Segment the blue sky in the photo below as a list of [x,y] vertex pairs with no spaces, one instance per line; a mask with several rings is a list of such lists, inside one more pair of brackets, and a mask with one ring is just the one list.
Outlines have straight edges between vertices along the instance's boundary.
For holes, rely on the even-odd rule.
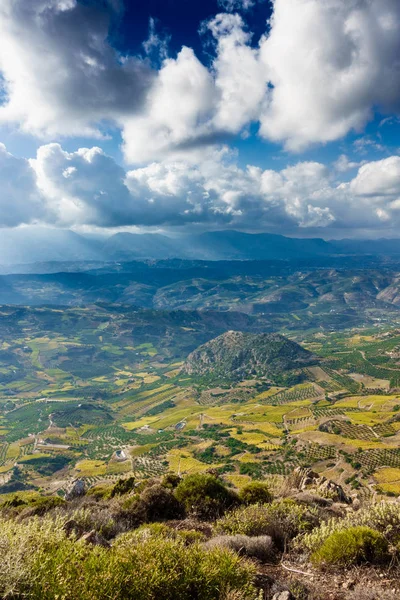
[[332,237],[397,237],[400,223],[400,68],[400,6],[397,0],[231,0],[150,0],[145,3],[124,0],[3,0],[0,10],[0,146],[0,228],[36,225],[91,231],[139,230],[178,231],[234,228],[249,231],[270,231],[290,235]]

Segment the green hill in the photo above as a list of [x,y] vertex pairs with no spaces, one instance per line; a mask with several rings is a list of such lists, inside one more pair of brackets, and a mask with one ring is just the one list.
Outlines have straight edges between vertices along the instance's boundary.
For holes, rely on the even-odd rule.
[[317,362],[315,356],[296,343],[279,334],[274,333],[262,334],[255,334],[233,331],[228,331],[198,348],[189,355],[184,366],[185,372],[191,375],[204,376],[234,380],[241,380],[252,376],[266,377],[274,381],[283,377],[289,372]]

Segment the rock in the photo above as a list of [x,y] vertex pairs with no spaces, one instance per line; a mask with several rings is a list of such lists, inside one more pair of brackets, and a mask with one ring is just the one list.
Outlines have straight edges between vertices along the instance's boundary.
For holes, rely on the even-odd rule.
[[254,583],[257,588],[260,588],[265,591],[270,590],[271,587],[274,583],[274,579],[273,579],[268,575],[264,573],[257,573],[254,580]]
[[307,492],[300,492],[292,496],[293,499],[302,504],[305,504],[311,506],[315,506],[315,505],[323,507],[330,507],[333,503],[332,499],[326,498]]
[[281,591],[283,592],[278,592],[273,596],[272,600],[293,600],[293,597],[290,591]]
[[63,529],[68,537],[72,536],[73,534],[76,538],[80,538],[84,533],[84,529],[76,520],[72,519],[70,519],[64,524]]
[[350,580],[346,580],[342,585],[342,588],[347,590],[351,590],[355,587],[356,583],[357,582],[353,579],[348,579]]
[[351,504],[352,500],[348,497],[341,486],[330,480],[326,480],[321,483],[317,485],[317,489],[322,495],[326,495],[330,497],[336,501],[343,502],[347,504]]
[[330,498],[335,502],[342,502],[350,505],[353,501],[346,494],[341,486],[330,480],[329,480],[308,468],[297,467],[293,472],[292,478],[298,489],[302,492],[310,492],[310,488],[315,489],[316,494]]
[[80,539],[79,541],[94,545],[101,546],[106,548],[110,548],[111,546],[107,540],[100,534],[94,530],[93,530],[88,533],[84,534]]
[[310,468],[298,467],[293,470],[293,477],[296,484],[297,488],[303,491],[309,486],[314,484],[315,480],[319,478],[318,474],[313,471]]
[[65,496],[66,501],[67,500],[72,500],[76,498],[83,497],[86,493],[86,486],[85,481],[81,479],[76,479],[72,484],[72,485],[67,492]]

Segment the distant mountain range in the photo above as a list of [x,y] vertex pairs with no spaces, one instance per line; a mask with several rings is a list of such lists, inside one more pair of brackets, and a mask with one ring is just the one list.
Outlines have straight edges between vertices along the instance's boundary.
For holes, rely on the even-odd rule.
[[287,260],[349,255],[400,256],[400,239],[323,241],[323,239],[296,239],[268,233],[252,234],[236,231],[220,231],[176,237],[169,237],[159,234],[136,234],[123,232],[107,237],[86,236],[67,230],[33,227],[16,229],[0,229],[0,266],[55,261],[92,261],[103,262],[148,259],[167,259],[176,258],[206,260]]

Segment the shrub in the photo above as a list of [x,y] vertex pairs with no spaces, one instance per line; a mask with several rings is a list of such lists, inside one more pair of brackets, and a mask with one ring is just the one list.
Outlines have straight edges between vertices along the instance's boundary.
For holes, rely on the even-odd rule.
[[142,539],[147,539],[151,536],[183,541],[187,545],[197,542],[201,542],[205,541],[206,537],[202,532],[194,530],[176,529],[170,527],[164,523],[153,523],[149,524],[145,524],[135,530],[135,535]]
[[341,519],[333,518],[296,540],[296,545],[312,552],[316,550],[332,533],[345,530],[351,527],[362,526],[367,526],[383,534],[390,543],[395,542],[400,538],[400,513],[399,506],[394,503],[383,502],[376,504],[372,504],[355,512],[350,513]]
[[175,497],[172,492],[161,485],[156,484],[145,489],[140,496],[140,502],[143,503],[145,510],[147,522],[159,521],[171,519],[178,519],[184,517],[184,509],[181,503]]
[[106,505],[95,505],[93,506],[85,506],[68,513],[68,520],[76,523],[78,527],[87,532],[94,530],[107,539],[111,539],[120,533],[127,530],[127,528],[122,521],[116,519],[114,515]]
[[90,545],[67,538],[62,529],[62,522],[45,518],[41,520],[35,519],[21,523],[2,521],[0,525],[0,546],[2,554],[0,565],[0,597],[28,597],[34,600],[52,600],[56,598],[88,600],[105,600],[111,598],[123,598],[127,600],[152,600],[156,598],[188,600],[222,600],[229,591],[236,592],[238,600],[253,600],[256,594],[252,582],[255,570],[251,563],[229,551],[217,548],[208,552],[197,543],[186,547],[182,541],[155,537],[138,540],[134,532],[120,536],[109,549]]
[[58,496],[40,497],[40,496],[32,499],[28,501],[26,506],[23,509],[20,514],[20,518],[25,518],[37,515],[38,516],[42,516],[54,508],[59,507],[65,505],[65,500]]
[[237,534],[241,534],[253,536],[266,535],[270,535],[279,549],[283,550],[287,542],[303,531],[309,530],[318,523],[318,514],[317,510],[301,505],[296,504],[293,500],[283,500],[275,501],[268,505],[253,505],[235,510],[230,513],[216,523],[215,529],[217,533]]
[[227,509],[239,503],[238,497],[235,493],[227,488],[222,482],[212,475],[206,474],[194,474],[186,477],[177,487],[175,491],[175,495],[178,501],[182,503],[186,511],[201,519],[212,519],[220,517]]
[[141,494],[137,494],[129,497],[122,502],[122,509],[117,512],[115,516],[116,520],[120,520],[126,523],[126,529],[138,527],[142,524],[152,522],[173,519],[180,519],[184,517],[184,507],[175,497],[172,491],[159,484],[155,484],[148,487],[145,487]]
[[147,519],[145,506],[143,502],[142,503],[138,494],[125,500],[119,509],[115,510],[114,515],[115,520],[120,523],[123,523],[125,530],[136,528],[145,523]]
[[355,565],[366,562],[373,563],[381,563],[388,559],[388,542],[382,534],[368,527],[354,527],[343,531],[339,531],[332,534],[327,538],[320,548],[313,553],[311,557],[312,562],[318,565],[329,565],[348,566]]
[[112,489],[109,497],[113,497],[126,494],[130,492],[134,489],[135,485],[135,477],[132,476],[126,479],[119,479]]
[[172,472],[170,472],[165,474],[162,480],[161,484],[165,487],[171,489],[175,489],[182,480],[182,477]]
[[243,487],[239,494],[240,499],[243,503],[247,505],[254,504],[265,504],[271,502],[273,499],[272,493],[270,492],[269,488],[265,483],[257,482],[253,482]]
[[252,537],[245,535],[235,535],[231,536],[227,535],[225,536],[217,536],[208,541],[204,546],[209,549],[213,549],[217,547],[229,549],[239,554],[247,556],[252,558],[256,558],[261,561],[270,561],[275,559],[276,555],[274,545],[270,536],[260,536]]
[[114,488],[114,486],[108,485],[100,484],[89,488],[89,489],[86,494],[87,497],[92,497],[97,500],[107,499],[111,498],[111,495]]
[[20,515],[20,518],[23,518],[37,515],[42,516],[54,508],[64,505],[65,501],[59,496],[41,496],[37,495],[25,500],[22,499],[16,495],[11,499],[3,503],[1,507],[3,509],[9,514]]

